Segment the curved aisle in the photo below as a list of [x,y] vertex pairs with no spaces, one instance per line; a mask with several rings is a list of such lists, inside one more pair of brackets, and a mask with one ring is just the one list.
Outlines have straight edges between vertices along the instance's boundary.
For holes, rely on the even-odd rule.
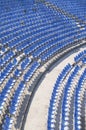
[[52,91],[50,102],[48,114],[48,130],[82,130],[82,129],[85,130],[85,102],[84,98],[86,90],[86,50],[84,47],[84,50],[79,52],[74,58],[74,64],[67,64],[71,62],[68,62],[66,65],[57,78],[57,79],[54,85],[53,92]]
[[[51,70],[43,77],[38,86],[39,86],[35,94],[31,103],[31,106],[30,106],[26,121],[24,129],[25,130],[30,129],[28,130],[33,130],[35,129],[40,130],[41,127],[41,130],[47,130],[47,123],[48,111],[51,95],[53,90],[53,86],[55,82],[57,77],[66,64],[68,63],[72,64],[74,62],[74,58],[77,53],[78,49],[74,54],[73,52],[71,56],[71,54],[67,56],[66,55],[64,59],[63,57],[60,61],[62,61],[58,64],[57,62],[55,65],[52,70]],[[82,51],[84,48],[79,49]]]
[[[25,116],[29,105],[30,107],[30,102],[32,98],[31,98],[36,91],[35,89],[40,78],[51,65],[58,59],[58,60],[64,55],[76,48],[77,48],[86,44],[86,26],[81,23],[80,25],[76,21],[76,20],[71,17],[61,10],[53,10],[52,8],[48,8],[45,4],[39,2],[36,4],[27,0],[21,1],[4,0],[0,0],[0,41],[0,83],[0,130],[13,130],[17,129],[20,130],[22,126],[22,124],[26,117]],[[45,107],[48,102],[48,98],[44,95],[43,97],[42,94],[41,95],[39,91],[37,93],[39,92],[38,96],[42,96],[37,104],[40,103],[39,104],[39,106],[37,105],[37,108],[44,105],[45,105]],[[46,83],[38,90],[47,92],[46,93],[48,97],[47,91],[48,91],[49,88],[51,93],[51,91],[50,86],[45,86]],[[43,102],[45,98],[46,104],[40,104],[43,103]],[[52,75],[50,80],[48,81],[53,80],[53,76]],[[58,71],[57,69],[58,75],[60,69],[58,67]],[[61,64],[61,68],[62,70],[62,66],[65,64]],[[45,69],[43,72],[41,67]],[[36,120],[39,121],[40,117]],[[42,87],[45,90],[41,90]],[[43,101],[39,102],[43,98]],[[85,62],[85,59],[82,61]],[[37,115],[39,115],[38,112]]]

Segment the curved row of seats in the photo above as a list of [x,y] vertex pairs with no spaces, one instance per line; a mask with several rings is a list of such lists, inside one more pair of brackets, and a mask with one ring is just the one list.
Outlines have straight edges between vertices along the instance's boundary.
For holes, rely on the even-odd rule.
[[25,0],[20,1],[14,0],[15,1],[5,0],[4,1],[2,0],[0,2],[0,11],[3,16],[3,12],[5,15],[5,13],[9,13],[9,11],[15,11],[19,9],[21,9],[22,6],[22,10],[25,6],[25,8],[32,7],[33,7],[33,0],[32,1],[30,0],[29,1],[27,0],[23,1]]
[[[22,104],[24,104],[26,96],[28,95],[28,102],[33,90],[33,85],[35,81],[40,74],[41,67],[49,61],[54,57],[58,55],[58,58],[65,50],[68,51],[68,49],[74,47],[78,46],[83,45],[85,44],[86,34],[86,28],[84,24],[82,30],[79,26],[78,27],[76,22],[70,18],[62,14],[51,9],[46,7],[43,3],[33,5],[33,4],[26,0],[21,2],[14,0],[15,1],[7,0],[1,0],[0,3],[0,12],[1,10],[0,19],[0,129],[3,130],[11,130],[15,129],[15,124],[19,123],[18,120],[21,114],[21,110]],[[24,114],[28,103],[27,102],[23,108],[24,110],[23,116]],[[70,65],[69,64],[67,69],[71,69]],[[84,62],[85,64],[86,60],[84,57],[83,64]]]
[[[59,34],[58,41],[59,42],[61,42],[61,38],[62,39],[66,37],[67,40],[67,37],[71,36],[70,38],[70,42],[72,42],[72,39],[75,34],[76,34],[76,38],[74,39],[83,38],[85,37],[85,27],[81,32],[80,30],[79,26],[78,28],[75,22],[70,20],[70,19],[65,18],[62,14],[62,17],[59,13],[57,14],[58,13],[53,14],[51,10],[50,11],[45,14],[45,12],[43,15],[43,11],[40,15],[40,11],[36,12],[35,17],[33,14],[33,19],[32,20],[31,12],[24,16],[22,17],[21,15],[21,18],[17,19],[17,21],[16,23],[14,19],[13,21],[13,18],[12,19],[12,24],[7,24],[6,22],[6,27],[4,26],[3,27],[1,31],[1,36],[2,48],[2,52],[3,50],[5,54],[5,47],[4,49],[3,44],[7,45],[10,48],[14,48],[14,46],[17,51],[21,51],[22,50],[20,49],[25,49],[27,47],[28,47],[33,43],[45,40],[46,43],[46,39],[43,39],[41,36],[44,35],[44,38],[47,33],[49,33],[51,34],[52,32],[53,31],[54,33],[54,29],[55,26],[55,32],[57,33],[53,34],[52,35],[52,37],[54,37],[58,35],[58,33],[65,34],[64,37]],[[51,27],[51,24],[49,24],[49,20],[53,22],[52,25],[57,24],[54,26]],[[25,25],[21,25],[20,20],[22,23],[22,19]],[[34,18],[36,22],[36,18],[37,19],[37,23],[34,23],[33,22]],[[39,21],[40,23],[40,18],[42,19],[40,24],[39,25],[41,26],[38,26]],[[55,16],[55,22],[54,19],[52,21],[51,19],[53,15],[53,19]],[[58,15],[58,18],[56,21],[56,15]],[[25,52],[26,55],[28,50],[27,50],[23,52]],[[29,16],[30,14],[31,18],[30,20],[29,17],[26,16]],[[65,31],[69,33],[67,35],[65,32]],[[61,28],[59,27],[58,26],[60,26],[61,23]],[[64,26],[67,26],[65,28],[64,30]],[[22,45],[24,45],[25,48],[22,47],[24,46]],[[52,29],[51,30],[50,30],[50,27]],[[48,9],[44,10],[47,11],[47,10]],[[58,21],[58,20],[59,19],[61,20]],[[34,24],[34,26],[33,27],[32,24],[33,25]],[[56,26],[58,27],[56,29]],[[35,37],[36,38],[36,42],[35,39]],[[34,15],[34,12],[32,12],[33,13]],[[45,23],[43,22],[46,21]],[[17,25],[15,25],[16,24],[17,22]],[[70,28],[71,25],[71,30]],[[37,41],[38,40],[39,38],[39,41]],[[31,26],[29,26],[30,24]],[[33,28],[34,27],[34,31]],[[18,28],[18,32],[17,30]],[[61,30],[62,28],[62,32]],[[60,33],[59,31],[60,29]],[[24,35],[23,33],[24,31]],[[35,33],[36,31],[36,35]],[[30,45],[29,43],[30,41]],[[59,18],[60,17],[62,18]],[[14,24],[13,23],[14,21]],[[4,25],[5,23],[3,24]],[[65,25],[64,24],[65,22]],[[49,32],[48,30],[49,29]],[[6,51],[7,53],[7,50]],[[10,57],[10,54],[9,55]]]
[[[39,63],[34,61],[32,64],[28,65],[28,61],[27,64],[24,62],[22,64],[24,68],[24,69],[18,70],[16,69],[12,77],[11,77],[7,80],[6,84],[2,89],[0,95],[0,121],[1,125],[3,123],[3,119],[5,119],[5,115],[7,117],[8,115],[12,117],[14,120],[14,122],[19,113],[18,112],[19,109],[21,105],[23,100],[24,100],[24,96],[28,93],[25,93],[25,88],[26,90],[30,87],[28,85],[28,88],[25,86],[28,81],[30,82],[31,77],[34,75],[40,64]],[[10,127],[14,127],[13,126],[13,125],[12,123]],[[3,128],[4,130],[4,126],[2,126]],[[25,71],[23,70],[25,69]],[[21,99],[20,97],[21,95]],[[6,114],[7,112],[7,116]],[[9,128],[11,129],[13,128]],[[16,94],[17,93],[19,94]]]
[[86,1],[84,0],[81,1],[81,0],[80,1],[76,0],[77,1],[73,0],[72,1],[68,0],[64,1],[64,0],[59,1],[55,0],[48,0],[48,2],[50,2],[64,11],[66,11],[66,12],[71,14],[74,15],[74,16],[79,18],[80,19],[85,21],[86,23],[86,16],[85,18],[86,14],[86,9],[85,4],[86,6]]
[[[74,62],[73,65],[67,64],[59,75],[55,84],[54,87],[51,98],[50,103],[48,114],[48,130],[57,130],[55,129],[62,130],[68,130],[72,129],[77,130],[85,129],[85,124],[83,127],[83,122],[85,118],[85,105],[83,106],[83,102],[86,103],[85,102],[84,98],[86,90],[86,62],[85,62],[83,62],[83,58],[86,61],[86,50],[85,50],[81,52],[74,58]],[[81,119],[84,118],[83,120]]]

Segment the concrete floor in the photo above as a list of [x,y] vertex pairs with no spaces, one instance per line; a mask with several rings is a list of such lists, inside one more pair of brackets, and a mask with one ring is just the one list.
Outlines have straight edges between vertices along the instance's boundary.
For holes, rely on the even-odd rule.
[[[27,117],[25,126],[24,130],[47,130],[47,122],[48,112],[49,104],[50,100],[54,85],[56,81],[57,77],[66,64],[69,63],[71,64],[75,61],[73,60],[74,56],[78,53],[76,52],[74,53],[63,59],[62,58],[62,62],[59,62],[61,63],[55,65],[45,76],[42,81],[41,80],[38,88],[35,94],[30,107]],[[83,48],[79,49],[81,50],[85,49]]]

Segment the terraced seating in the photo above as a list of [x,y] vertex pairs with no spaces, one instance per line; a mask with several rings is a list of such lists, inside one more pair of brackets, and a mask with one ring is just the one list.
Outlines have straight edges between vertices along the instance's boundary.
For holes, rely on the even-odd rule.
[[14,129],[12,123],[13,125],[13,119],[10,119],[12,118],[6,115],[5,120],[3,126],[2,125],[3,130],[7,130],[5,129],[9,130]]
[[11,72],[15,66],[16,66],[17,62],[15,59],[13,62],[9,62],[5,69],[1,72],[0,79],[0,85],[4,80]]
[[[6,108],[9,103],[9,99],[10,99],[14,91],[14,88],[13,87],[16,81],[15,79],[11,78],[10,78],[5,86],[0,94],[0,100],[1,98],[0,105],[0,124],[2,121],[4,113],[5,115]],[[10,92],[11,92],[11,93],[10,94]]]
[[[23,73],[21,69],[20,71],[16,69],[12,78],[9,79],[6,84],[2,90],[1,94],[0,95],[0,99],[2,99],[1,101],[1,105],[0,105],[1,107],[0,112],[1,110],[0,122],[1,124],[4,118],[5,118],[4,116],[6,115],[6,111],[8,111],[8,115],[9,113],[11,117],[12,116],[14,115],[16,116],[14,117],[18,116],[19,112],[18,111],[22,103],[22,101],[26,93],[25,94],[25,90],[27,90],[27,88],[25,88],[25,85],[28,80],[29,82],[32,76],[35,72],[39,66],[40,65],[36,62],[33,62],[32,65],[29,66],[29,67],[23,76],[22,80],[19,80],[19,82],[21,82],[19,86],[20,87],[16,86],[17,79],[15,79],[19,77],[21,78],[20,74]],[[26,65],[25,60],[23,61],[24,65]],[[11,104],[10,108],[8,110],[8,106]],[[21,100],[20,98],[21,95]],[[15,122],[15,117],[14,119]]]
[[[31,95],[33,92],[36,82],[43,72],[41,72],[41,67],[45,65],[46,63],[50,64],[54,62],[55,60],[60,58],[60,56],[66,53],[72,49],[85,44],[86,36],[86,29],[85,25],[81,25],[84,27],[82,28],[77,25],[76,21],[75,21],[64,14],[61,14],[58,10],[58,12],[52,9],[47,7],[44,3],[33,4],[33,1],[29,1],[27,0],[23,1],[19,1],[13,0],[15,1],[7,0],[1,0],[0,3],[0,12],[1,10],[0,19],[0,129],[3,130],[11,130],[16,129],[16,125],[18,122],[19,126],[18,127],[19,130],[21,127],[21,123],[19,124],[19,120],[22,122],[22,121],[24,117],[20,117],[23,116],[29,103],[29,99]],[[64,81],[65,77],[73,68],[69,63],[64,69],[59,77],[57,81],[58,87],[60,89],[61,82]],[[75,58],[76,65],[79,61],[82,61],[82,66],[83,68],[85,63],[86,65],[86,59],[85,55],[86,51],[85,51],[78,56],[76,57]],[[52,128],[51,127],[53,119],[52,117],[49,118],[52,119],[51,123],[49,120],[49,128]],[[56,104],[57,92],[56,95],[53,94],[52,96],[53,100],[55,96],[55,102]],[[24,110],[22,115],[21,112],[22,105]],[[57,84],[54,91],[58,92],[57,88]],[[63,86],[62,89],[60,93],[62,95],[63,90]],[[53,112],[50,107],[50,113],[52,113]],[[25,100],[27,95],[27,101],[26,103]],[[61,96],[60,98],[58,97],[61,102]],[[78,67],[78,66],[74,68],[76,68],[75,71]],[[25,106],[23,106],[24,103],[25,103]],[[74,70],[74,74],[76,74],[75,72]],[[52,106],[55,105],[54,103]],[[59,117],[58,120],[60,120]],[[48,69],[48,64],[47,67]]]
[[85,50],[81,52],[74,58],[75,62],[79,62],[81,59],[85,59],[82,57],[86,57],[86,50]]
[[[73,1],[65,0],[67,1],[61,0],[62,1],[53,0],[55,1],[51,0],[48,0],[48,2],[50,2],[54,4],[56,6],[61,9],[65,12],[65,10],[68,14],[69,13],[74,16],[79,18],[80,19],[84,20],[86,23],[86,17],[85,19],[86,13],[86,8],[85,7],[86,1],[84,0],[80,1],[82,0],[78,1],[72,0]],[[47,1],[46,0],[46,2],[47,2]]]
[[[4,14],[2,13],[6,14],[10,12],[8,11],[16,11],[16,10],[24,8],[24,7],[27,8],[30,6],[31,7],[32,6],[33,8],[33,1],[27,1],[29,0],[23,1],[19,1],[13,0],[15,1],[5,0],[4,1],[2,0],[0,2],[0,8],[1,6],[0,10],[2,15]],[[5,5],[4,3],[5,1]]]
[[[50,42],[51,41],[52,42],[53,41],[54,43],[53,43],[55,47],[58,43],[57,43],[57,38],[58,38],[58,42],[61,42],[62,44],[61,39],[63,40],[64,39],[65,40],[65,38],[67,39],[67,37],[69,37],[69,35],[71,35],[71,37],[70,37],[70,41],[72,43],[73,42],[72,39],[73,37],[72,37],[72,34],[74,35],[77,34],[78,28],[73,21],[73,23],[69,24],[69,20],[68,23],[66,23],[67,25],[68,30],[67,29],[63,30],[64,25],[63,27],[59,28],[57,27],[57,29],[56,29],[56,26],[55,26],[55,36],[54,36],[54,34],[53,35],[51,35],[52,32],[52,28],[51,28],[50,36],[53,36],[55,38],[49,37],[48,35],[47,37],[49,37],[49,41],[48,40],[46,41],[46,39],[44,39],[44,38],[47,38],[45,37],[46,34],[49,33],[48,30],[45,30],[46,33],[44,34],[44,30],[43,30],[43,38],[41,36],[42,35],[42,30],[40,30],[41,31],[41,33],[37,33],[37,35],[34,34],[34,35],[32,35],[32,38],[30,37],[32,42],[31,42],[28,44],[29,39],[27,38],[29,34],[28,33],[25,33],[26,30],[26,27],[25,30],[23,30],[24,31],[24,35],[22,34],[22,36],[19,36],[19,34],[17,34],[18,35],[18,40],[17,37],[14,38],[14,40],[11,39],[11,42],[10,41],[7,41],[8,45],[11,48],[12,47],[13,49],[15,49],[14,47],[16,46],[16,44],[18,44],[16,48],[17,49],[17,53],[18,53],[18,50],[20,52],[22,51],[22,54],[24,52],[26,56],[27,54],[31,54],[31,52],[33,52],[35,50],[40,53],[38,53],[39,54],[41,53],[41,48],[43,48],[43,47],[41,47],[42,45],[45,46],[46,42]],[[49,46],[49,48],[48,48],[48,45],[46,45],[47,46],[47,48],[46,47],[44,47],[44,51],[46,51],[49,50],[50,47],[52,47],[53,45],[51,44],[51,46]],[[85,33],[85,30],[82,31],[81,33],[81,37],[80,37],[80,34],[79,34],[79,38],[83,37],[82,38],[84,38],[85,37],[85,34],[82,35],[82,32]],[[72,26],[73,27],[73,31],[71,27],[71,32],[74,31],[73,33],[69,34],[70,33],[70,29],[68,28],[68,24],[69,24],[69,27]],[[66,34],[64,38],[62,34],[66,31],[68,32],[68,34],[65,33]],[[62,36],[61,37],[56,37],[58,35],[58,33],[61,33]],[[37,32],[36,27],[38,28],[38,26],[36,25],[35,30],[36,30],[36,32]],[[40,37],[38,40],[37,35],[39,35]],[[57,32],[57,29],[60,29],[60,31],[58,30],[58,32]],[[9,51],[7,51],[7,56]],[[43,43],[40,42],[38,41],[42,41]],[[35,41],[32,40],[37,39]],[[54,42],[54,38],[56,41]],[[50,19],[51,19],[51,16],[50,16]],[[67,19],[66,19],[66,22],[67,22]],[[49,23],[48,23],[48,26],[49,26]],[[56,23],[56,25],[59,25]],[[62,28],[62,31],[61,31],[61,28]],[[21,29],[19,30],[21,32]],[[70,42],[67,40],[67,42]],[[46,16],[45,18],[48,17]],[[51,13],[49,12],[49,14]],[[74,27],[74,25],[76,26]],[[54,28],[54,26],[52,26]],[[40,31],[38,30],[38,32]],[[33,31],[33,33],[35,32]],[[59,34],[59,36],[61,35]],[[6,37],[8,36],[6,35]],[[19,41],[19,39],[21,40]],[[37,48],[39,49],[37,50]],[[44,52],[42,51],[42,53]],[[58,16],[61,17],[61,16]],[[49,28],[49,27],[46,27]],[[53,29],[54,32],[54,29]],[[12,30],[13,33],[13,30]],[[11,35],[11,32],[10,32]],[[38,34],[41,34],[41,35]],[[40,17],[42,16],[42,15]],[[43,20],[44,21],[44,19]],[[61,23],[62,24],[62,22]],[[43,24],[42,25],[43,26]],[[72,24],[74,24],[72,25]],[[41,27],[39,26],[41,28]],[[50,31],[50,29],[49,30]],[[10,31],[8,30],[8,31]],[[16,31],[14,30],[14,31]],[[74,33],[74,32],[76,32]],[[10,38],[8,37],[8,38]],[[24,38],[24,37],[26,37]],[[76,38],[77,39],[77,37]],[[2,39],[3,40],[3,38]],[[6,41],[6,39],[5,40]],[[56,44],[55,43],[56,42]],[[23,43],[21,44],[21,43]],[[35,43],[35,45],[34,44]],[[2,44],[2,45],[4,45]],[[27,48],[25,49],[25,48]],[[34,52],[34,53],[36,53]],[[3,55],[3,53],[2,54]],[[17,55],[15,54],[15,55]],[[15,56],[13,55],[13,56]],[[38,55],[38,56],[40,56]],[[59,14],[58,15],[59,15]],[[27,20],[28,21],[28,20]],[[61,20],[62,21],[62,20]],[[65,22],[65,21],[64,21]],[[7,24],[6,24],[7,25]],[[32,24],[31,24],[32,25]],[[66,25],[65,26],[66,26]],[[8,26],[9,27],[9,26]],[[17,26],[18,27],[18,26]],[[43,27],[42,28],[43,28]],[[75,30],[74,30],[75,29]],[[30,31],[29,31],[30,32]],[[4,34],[5,35],[5,34]],[[35,35],[35,36],[34,36]],[[12,38],[12,37],[11,37]],[[56,38],[55,37],[56,37]],[[15,38],[16,38],[16,39]],[[60,41],[59,41],[60,40]],[[18,41],[18,42],[17,42]],[[65,41],[66,42],[66,41]],[[40,43],[40,44],[39,44]],[[50,44],[50,43],[49,44]],[[68,43],[69,44],[69,43]],[[3,48],[2,48],[3,49]],[[57,50],[56,50],[57,51]],[[6,53],[5,54],[6,54]],[[12,56],[11,57],[12,57]],[[37,56],[36,56],[37,57]],[[3,59],[2,60],[3,60]]]
[[[85,108],[82,108],[82,101],[84,101],[84,97],[86,88],[85,89],[86,77],[86,64],[83,63],[82,60],[83,59],[85,58],[85,52],[86,50],[85,50],[81,52],[73,59],[78,59],[79,62],[73,61],[76,63],[72,65],[69,64],[67,65],[66,66],[58,77],[56,83],[55,83],[51,98],[50,103],[50,105],[48,113],[48,130],[54,130],[58,129],[59,130],[63,130],[67,129],[68,130],[73,129],[78,130],[85,129],[85,125],[83,128],[82,125],[82,118],[85,118],[84,115],[86,113],[82,114],[82,111],[85,111]],[[80,58],[77,58],[78,56]],[[81,57],[82,55],[82,59]],[[80,63],[81,61],[81,65]]]
[[82,117],[83,116],[85,116],[81,114],[82,110],[83,109],[84,112],[83,106],[82,108],[82,101],[83,102],[86,90],[85,84],[86,82],[86,68],[85,70],[82,74],[79,80],[76,88],[75,97],[75,111],[74,115],[75,119],[75,123],[74,127],[76,130],[83,129],[82,126],[82,121],[81,123]]

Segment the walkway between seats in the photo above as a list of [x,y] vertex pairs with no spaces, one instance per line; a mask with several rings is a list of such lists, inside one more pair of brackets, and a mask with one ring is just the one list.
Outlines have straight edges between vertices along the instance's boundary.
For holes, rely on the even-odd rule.
[[[41,80],[37,90],[34,96],[30,107],[29,112],[27,116],[26,122],[24,130],[47,130],[47,125],[48,109],[50,100],[53,89],[53,87],[56,81],[58,75],[67,63],[71,63],[72,65],[73,61],[74,56],[78,53],[76,52],[74,53],[73,54],[68,56],[68,57],[65,58],[67,59],[61,59],[61,62],[60,63],[55,65],[52,69],[53,70],[48,71],[50,72],[46,74],[45,77],[44,76],[42,80]],[[80,49],[82,50],[85,48]]]

